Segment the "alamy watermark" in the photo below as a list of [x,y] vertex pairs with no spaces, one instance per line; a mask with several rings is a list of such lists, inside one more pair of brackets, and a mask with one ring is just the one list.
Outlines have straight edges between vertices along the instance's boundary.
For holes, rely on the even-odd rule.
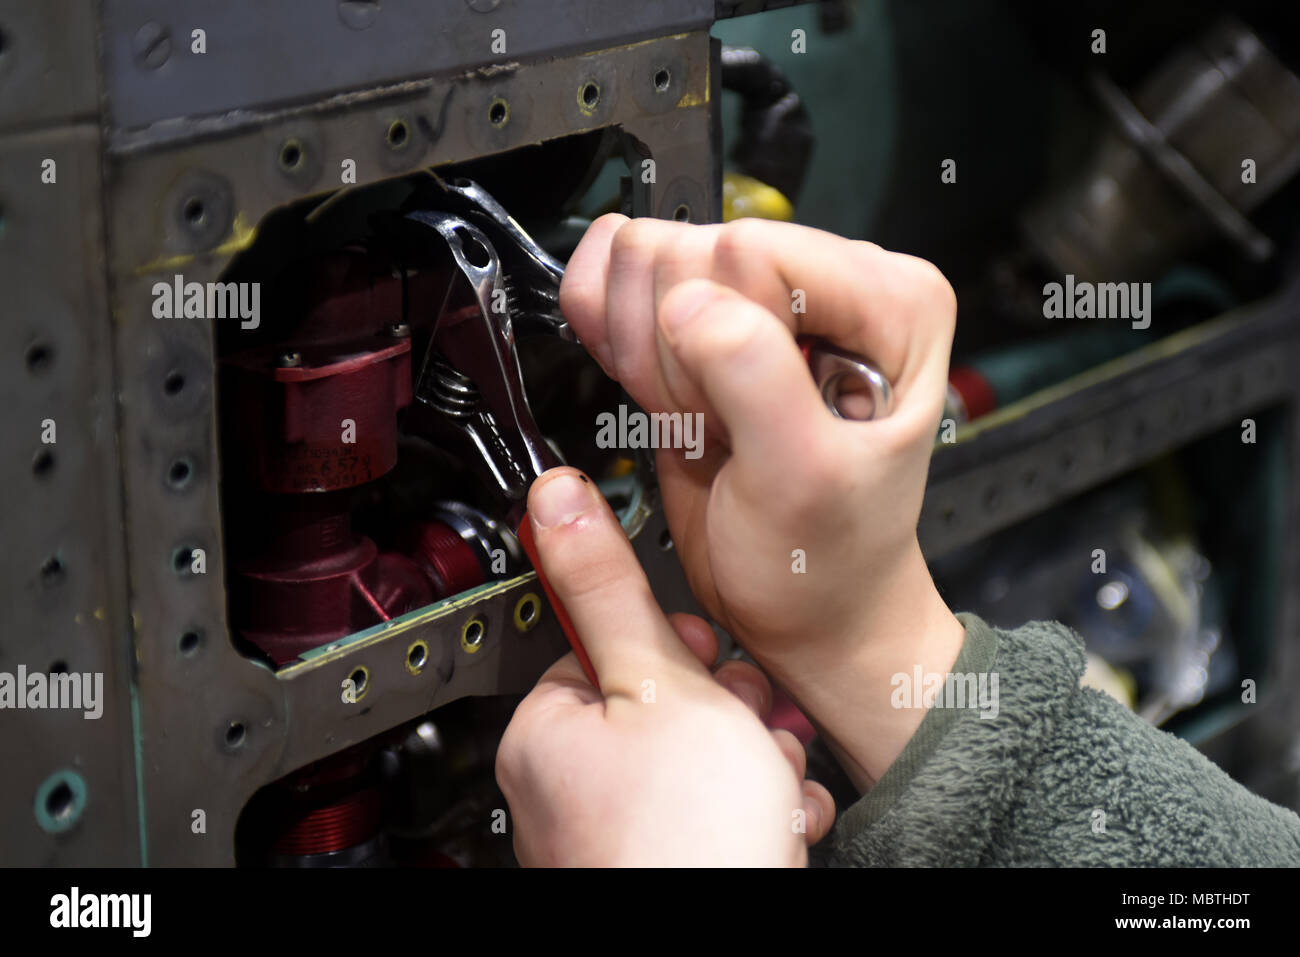
[[99,719],[103,712],[103,673],[70,673],[64,672],[47,674],[38,671],[29,673],[25,665],[19,665],[16,673],[0,672],[0,709],[60,709],[83,710],[85,720]]
[[118,928],[131,930],[134,937],[149,937],[151,932],[151,894],[145,893],[101,894],[83,893],[74,885],[68,894],[56,894],[51,899],[50,927],[60,929],[97,928]]
[[240,319],[240,329],[255,330],[260,324],[260,282],[185,282],[182,274],[175,274],[173,282],[159,281],[152,286],[153,301],[152,314],[157,318]]
[[1139,330],[1149,328],[1151,321],[1151,283],[1094,283],[1086,281],[1076,281],[1072,274],[1066,274],[1064,283],[1050,282],[1043,286],[1044,303],[1043,316],[1050,319],[1067,318],[1111,318],[1130,319],[1132,328]]
[[602,449],[656,449],[667,448],[684,449],[686,459],[699,459],[703,453],[703,413],[647,413],[637,410],[629,411],[626,405],[620,404],[617,415],[612,412],[601,412],[596,419],[597,428],[596,445]]
[[912,708],[978,708],[982,719],[996,718],[999,711],[999,673],[925,673],[920,665],[915,665],[912,674],[900,672],[891,676],[891,704],[895,709]]

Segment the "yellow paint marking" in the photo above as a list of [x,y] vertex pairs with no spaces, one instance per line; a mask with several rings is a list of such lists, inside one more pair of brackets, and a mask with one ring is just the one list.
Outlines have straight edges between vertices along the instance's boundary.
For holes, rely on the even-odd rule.
[[[235,217],[229,238],[223,243],[211,251],[210,255],[228,256],[246,249],[254,242],[257,232],[256,226],[249,225],[246,215],[241,210]],[[195,254],[179,254],[174,256],[163,257],[136,268],[135,274],[139,276],[176,269],[192,262],[197,258]]]

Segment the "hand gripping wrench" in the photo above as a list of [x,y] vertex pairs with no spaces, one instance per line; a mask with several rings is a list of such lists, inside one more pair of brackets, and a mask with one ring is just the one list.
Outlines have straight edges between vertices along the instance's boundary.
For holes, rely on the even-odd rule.
[[[540,248],[489,194],[470,180],[458,179],[446,184],[448,204],[458,212],[413,211],[404,217],[411,226],[435,233],[450,255],[448,286],[417,378],[406,430],[459,455],[496,491],[565,634],[588,679],[599,689],[598,678],[561,602],[544,575],[525,507],[531,481],[561,462],[540,433],[529,407],[516,347],[516,333],[554,335],[574,343],[578,341],[559,309],[559,287],[564,267]],[[848,417],[840,405],[848,392],[864,392],[871,410],[861,418],[880,418],[888,413],[892,396],[889,383],[869,361],[814,337],[801,336],[798,342],[827,407],[837,416]]]
[[[409,222],[433,230],[444,241],[451,258],[449,283],[416,383],[406,422],[407,431],[461,456],[494,488],[565,634],[588,679],[599,689],[597,675],[564,607],[545,576],[526,510],[527,493],[534,479],[561,462],[543,438],[529,407],[518,358],[510,299],[495,248],[484,233],[468,221],[450,213],[419,211],[407,215]],[[552,311],[545,295],[529,298],[530,319],[539,329],[576,341],[558,312],[558,280],[556,276]],[[550,272],[542,269],[533,278]]]

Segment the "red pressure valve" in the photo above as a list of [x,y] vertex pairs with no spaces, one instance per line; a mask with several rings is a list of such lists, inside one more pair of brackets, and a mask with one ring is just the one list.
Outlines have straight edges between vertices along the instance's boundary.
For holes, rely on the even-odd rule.
[[401,318],[401,284],[360,250],[347,250],[323,260],[306,282],[316,297],[288,338],[234,354],[224,362],[223,415],[227,420],[228,499],[233,537],[232,619],[236,630],[280,666],[309,650],[427,604],[434,599],[433,587],[416,562],[402,554],[383,551],[352,527],[350,490],[380,478],[397,464],[398,412],[411,403],[410,335]]

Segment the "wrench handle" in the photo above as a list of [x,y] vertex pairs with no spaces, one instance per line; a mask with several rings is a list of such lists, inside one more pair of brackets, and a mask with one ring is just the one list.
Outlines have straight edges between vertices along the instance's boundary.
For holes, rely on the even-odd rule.
[[[882,418],[889,413],[892,402],[892,387],[877,367],[865,357],[836,347],[821,337],[805,334],[797,337],[797,344],[808,365],[826,406],[836,417],[868,420]],[[864,416],[849,416],[840,410],[839,400],[846,390],[844,385],[853,383],[872,398],[871,414]]]

